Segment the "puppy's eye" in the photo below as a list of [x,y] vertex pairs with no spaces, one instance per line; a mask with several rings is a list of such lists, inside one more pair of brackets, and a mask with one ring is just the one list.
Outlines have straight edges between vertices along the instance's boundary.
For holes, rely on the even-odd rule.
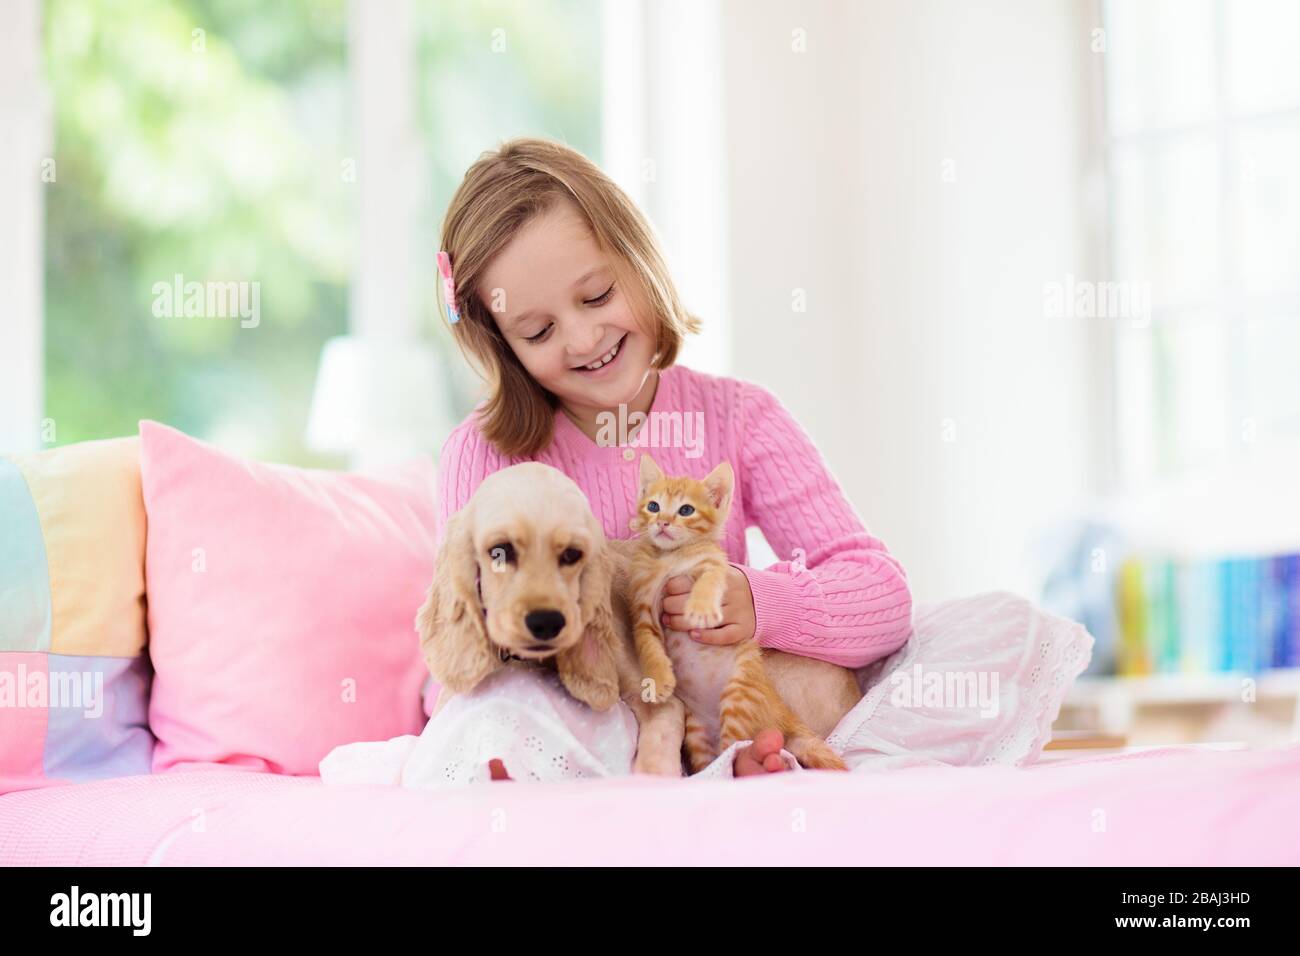
[[513,563],[516,559],[516,553],[513,545],[509,542],[501,542],[491,547],[488,552],[490,558],[495,562],[500,562]]
[[583,555],[582,551],[575,548],[569,548],[560,554],[559,560],[560,564],[565,566],[575,564],[582,559]]
[[660,509],[659,504],[654,501],[650,501],[647,506],[647,511],[653,513],[657,513]]
[[679,507],[678,514],[682,516],[688,516],[694,513],[694,507],[688,504]]

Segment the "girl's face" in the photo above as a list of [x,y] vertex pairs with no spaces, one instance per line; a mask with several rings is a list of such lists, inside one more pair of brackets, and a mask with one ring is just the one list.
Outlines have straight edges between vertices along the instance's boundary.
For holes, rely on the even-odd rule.
[[654,353],[654,342],[637,324],[633,292],[616,279],[612,259],[600,250],[574,205],[561,200],[547,212],[533,218],[490,263],[480,284],[480,298],[524,368],[572,411],[615,409],[620,403],[631,404],[646,383]]

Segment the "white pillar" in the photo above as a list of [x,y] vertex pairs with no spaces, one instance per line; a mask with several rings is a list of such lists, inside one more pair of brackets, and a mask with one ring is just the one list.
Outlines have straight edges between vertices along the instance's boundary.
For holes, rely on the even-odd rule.
[[443,364],[419,325],[428,312],[416,300],[421,290],[432,290],[433,283],[418,280],[436,270],[436,250],[419,245],[418,216],[428,175],[416,119],[417,72],[412,0],[352,0],[349,5],[348,51],[355,152],[355,186],[358,190],[358,241],[349,308],[349,336],[327,343],[317,383],[308,435],[313,446],[348,451],[352,465],[365,469],[396,463],[419,453],[436,452],[450,427],[442,380]]
[[607,0],[602,11],[604,49],[603,168],[634,200],[651,221],[661,239],[668,264],[687,309],[702,319],[702,334],[688,339],[678,360],[700,370],[725,374],[732,366],[730,310],[727,286],[727,156],[723,110],[722,11],[718,3],[693,0]]
[[381,3],[354,0],[349,5],[348,60],[353,109],[356,187],[359,191],[357,269],[351,291],[349,326],[353,334],[370,338],[415,337],[421,312],[415,304],[416,269],[433,269],[436,250],[419,248],[415,218],[419,205],[412,193],[426,181],[415,120],[415,34],[411,0],[391,0]]
[[43,276],[44,272],[43,189],[57,188],[57,165],[51,165],[50,102],[41,71],[41,5],[39,0],[15,0],[5,8],[5,27],[0,32],[0,128],[6,141],[0,152],[0,453],[31,450],[41,446],[44,401]]

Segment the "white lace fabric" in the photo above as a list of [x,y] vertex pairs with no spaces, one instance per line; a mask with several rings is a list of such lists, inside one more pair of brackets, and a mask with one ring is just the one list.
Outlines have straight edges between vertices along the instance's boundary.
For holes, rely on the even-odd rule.
[[[1090,660],[1093,638],[1081,624],[1043,612],[1030,601],[1009,592],[994,592],[917,607],[912,637],[898,652],[861,670],[858,675],[865,698],[839,723],[827,740],[853,770],[879,771],[911,766],[1024,766],[1036,760],[1048,740],[1067,691]],[[990,706],[948,698],[933,702],[907,693],[933,677],[959,677],[997,691]]]
[[[866,695],[827,738],[853,771],[876,771],[926,765],[1027,765],[1042,751],[1067,689],[1088,664],[1093,640],[1081,625],[1043,612],[1026,600],[1002,591],[917,607],[911,640],[899,651],[857,673]],[[409,735],[378,743],[354,743],[335,748],[319,765],[326,784],[374,783],[426,790],[490,781],[488,760],[500,758],[512,780],[551,782],[628,775],[636,752],[637,721],[622,702],[601,713],[569,697],[554,671],[511,666],[495,673],[470,694],[457,695],[432,718],[418,737]],[[902,690],[933,673],[980,677],[997,696],[981,701],[908,699]],[[735,743],[691,780],[731,778],[736,752],[750,741]],[[780,751],[787,768],[801,770],[793,755]]]
[[403,772],[402,784],[409,787],[453,786],[490,779],[486,761],[501,758],[510,776],[517,780],[550,781],[594,778],[629,774],[635,754],[637,723],[631,712],[621,703],[601,713],[570,697],[553,671],[508,666],[488,677],[472,694],[456,696],[443,707],[426,727]]

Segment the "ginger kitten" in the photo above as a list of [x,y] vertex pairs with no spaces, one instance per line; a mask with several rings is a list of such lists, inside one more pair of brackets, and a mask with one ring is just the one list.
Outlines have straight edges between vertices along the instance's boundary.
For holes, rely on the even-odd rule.
[[759,730],[776,726],[786,737],[786,748],[804,767],[848,770],[842,759],[793,712],[775,688],[764,665],[762,650],[753,638],[729,645],[711,645],[695,641],[686,633],[661,628],[663,582],[672,576],[687,575],[695,581],[684,610],[691,628],[713,628],[723,621],[721,604],[730,564],[720,542],[732,498],[734,475],[729,462],[722,462],[702,480],[665,475],[651,457],[643,454],[640,464],[640,493],[637,513],[630,527],[641,536],[628,561],[628,593],[634,617],[634,640],[643,675],[652,681],[656,701],[667,700],[675,691],[687,708],[685,746],[692,774],[701,770],[736,740],[752,740]]

